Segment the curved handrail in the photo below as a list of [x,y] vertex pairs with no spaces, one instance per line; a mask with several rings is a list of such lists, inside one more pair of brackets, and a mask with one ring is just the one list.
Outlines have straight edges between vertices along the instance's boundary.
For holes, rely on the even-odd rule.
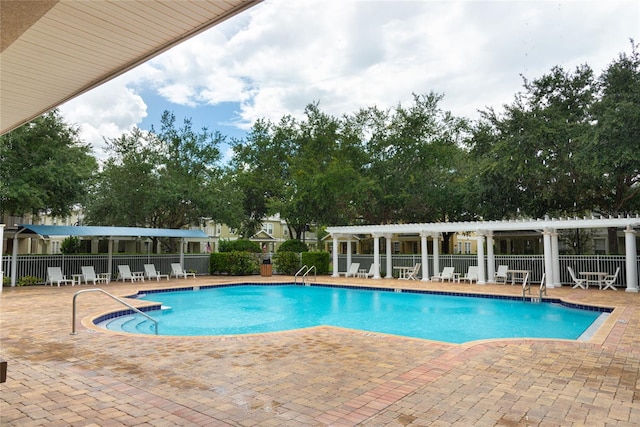
[[314,281],[317,281],[317,271],[315,265],[312,265],[312,266],[308,268],[306,272],[303,274],[302,278],[303,284],[305,278],[311,271],[312,269],[314,272]]
[[74,294],[73,298],[72,321],[72,330],[71,335],[76,335],[76,300],[79,294],[87,292],[101,292],[124,305],[153,322],[155,326],[155,335],[158,335],[158,321],[125,301],[99,288],[95,288],[93,289],[87,289],[78,291]]
[[[294,284],[297,283],[297,279],[298,275],[308,270],[310,268],[306,265],[304,265],[295,273],[294,278]],[[303,281],[304,283],[304,278]]]

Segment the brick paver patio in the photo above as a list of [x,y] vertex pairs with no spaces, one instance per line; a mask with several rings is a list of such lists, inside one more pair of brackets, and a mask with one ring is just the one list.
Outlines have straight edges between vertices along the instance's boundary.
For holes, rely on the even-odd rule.
[[[579,303],[617,307],[612,315],[588,343],[557,340],[490,340],[457,345],[326,327],[276,333],[234,337],[162,337],[129,335],[100,331],[86,326],[88,318],[120,306],[96,292],[78,297],[78,335],[71,335],[72,296],[84,286],[5,288],[0,298],[0,357],[9,362],[7,382],[0,384],[0,424],[4,426],[375,426],[556,426],[565,425],[610,426],[640,426],[640,295],[634,293],[564,288],[548,290],[548,295]],[[357,284],[519,295],[520,287],[507,285],[479,285],[334,278],[321,277],[319,283]],[[128,295],[140,289],[230,282],[226,278],[200,277],[192,279],[127,284],[113,282],[103,287],[116,295]],[[291,277],[250,278],[254,281],[290,282]]]

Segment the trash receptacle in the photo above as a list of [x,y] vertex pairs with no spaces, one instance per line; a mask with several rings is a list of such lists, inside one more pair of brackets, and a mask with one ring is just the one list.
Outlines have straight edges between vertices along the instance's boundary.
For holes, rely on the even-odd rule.
[[260,267],[261,276],[266,277],[271,277],[272,275],[272,265],[270,261],[271,260],[264,260]]

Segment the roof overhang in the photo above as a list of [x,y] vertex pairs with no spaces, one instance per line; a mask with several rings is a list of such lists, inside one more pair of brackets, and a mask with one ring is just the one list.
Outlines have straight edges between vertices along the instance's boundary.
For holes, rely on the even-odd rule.
[[100,0],[83,1],[75,0],[0,0],[0,135],[10,131],[73,98],[143,63],[187,39],[257,4],[262,0],[238,0],[122,1]]
[[65,226],[43,225],[20,224],[15,234],[24,236],[35,235],[45,238],[60,236],[99,237],[107,238],[120,237],[145,237],[168,238],[182,238],[207,239],[210,237],[201,230],[169,229],[144,228],[140,227],[119,227],[97,226]]

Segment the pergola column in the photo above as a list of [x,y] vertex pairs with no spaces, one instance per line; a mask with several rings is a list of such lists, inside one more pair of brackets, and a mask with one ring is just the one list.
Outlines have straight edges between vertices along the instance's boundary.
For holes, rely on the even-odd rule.
[[544,229],[542,233],[543,235],[544,260],[545,270],[545,275],[548,288],[554,288],[555,284],[553,283],[554,279],[553,266],[553,257],[551,233],[550,229]]
[[487,241],[487,279],[488,283],[495,283],[495,266],[494,243],[494,238],[492,232],[488,232],[486,237]]
[[332,245],[333,251],[332,255],[333,261],[333,270],[332,277],[339,277],[338,266],[338,235],[332,235]]
[[478,275],[478,279],[477,284],[482,285],[486,284],[485,271],[484,248],[484,242],[485,238],[484,233],[485,232],[477,230],[477,257]]
[[389,278],[387,279],[393,278],[392,271],[392,240],[393,234],[388,233],[384,235],[386,242],[386,274],[385,278]]
[[346,254],[346,260],[347,270],[348,272],[352,263],[352,241],[350,235],[347,239]]
[[420,231],[421,243],[421,252],[422,274],[422,281],[427,281],[431,278],[429,276],[428,259],[428,251],[427,238],[429,233],[425,231]]
[[552,266],[553,276],[552,281],[551,278],[547,278],[547,283],[551,283],[550,287],[557,288],[562,287],[560,276],[559,245],[559,236],[557,230],[552,230],[551,235]]
[[637,293],[638,291],[637,263],[636,258],[636,239],[635,235],[636,233],[631,226],[627,226],[625,230],[625,241],[626,263],[626,292],[632,292]]
[[383,235],[380,233],[373,233],[372,235],[374,239],[374,275],[371,279],[381,279],[379,271],[380,267],[380,239]]
[[[434,275],[438,275],[440,271],[439,262],[439,250],[440,234],[435,232],[432,236],[433,242],[432,241],[433,253],[433,267]],[[428,274],[426,277],[423,277],[423,280],[429,280]]]

